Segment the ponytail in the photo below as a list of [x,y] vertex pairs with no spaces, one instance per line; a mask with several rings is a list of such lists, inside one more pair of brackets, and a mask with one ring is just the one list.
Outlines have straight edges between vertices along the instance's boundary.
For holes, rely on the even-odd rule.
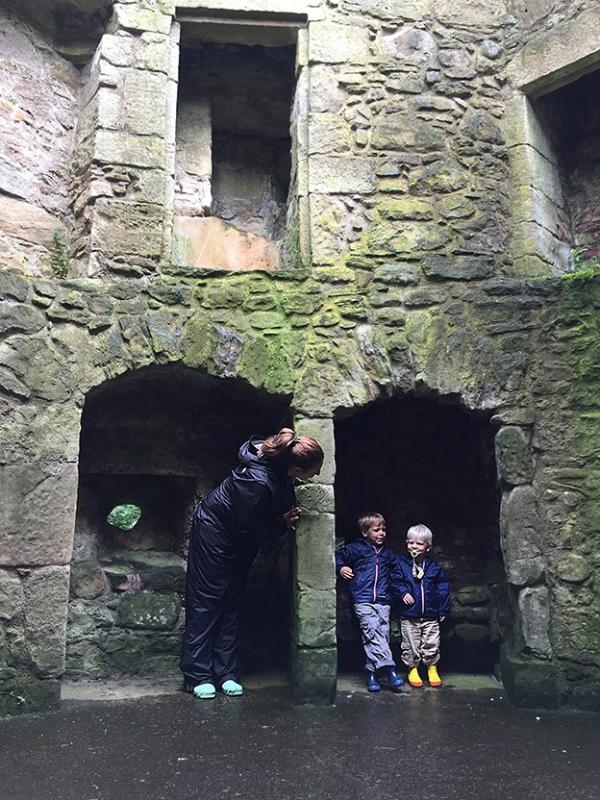
[[291,428],[282,428],[279,432],[265,439],[261,446],[261,454],[271,462],[286,468],[291,466],[305,469],[309,469],[322,463],[324,455],[321,447],[314,437],[302,435],[298,436]]

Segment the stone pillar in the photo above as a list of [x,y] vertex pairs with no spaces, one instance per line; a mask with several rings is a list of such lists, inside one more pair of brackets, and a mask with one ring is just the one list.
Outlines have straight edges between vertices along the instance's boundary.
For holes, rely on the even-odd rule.
[[503,487],[500,518],[501,544],[507,579],[511,592],[513,612],[516,624],[512,634],[512,641],[503,642],[501,661],[503,682],[513,702],[519,705],[556,706],[557,692],[549,635],[550,617],[550,601],[546,578],[546,553],[537,495],[531,483],[534,476],[534,460],[530,443],[531,434],[528,430],[516,425],[506,425],[498,431],[495,442],[498,475]]
[[75,463],[13,463],[0,465],[0,714],[48,709],[58,702],[60,695],[60,679],[64,670],[69,574],[77,493],[77,467]]
[[74,208],[79,224],[79,240],[75,247],[81,272],[96,276],[107,271],[132,275],[142,275],[156,270],[163,253],[165,205],[172,194],[172,177],[174,169],[174,122],[173,79],[177,37],[171,34],[175,2],[168,0],[150,3],[145,0],[115,3],[108,31],[102,38],[91,64],[87,81],[83,88],[75,165],[76,180]]
[[333,419],[304,418],[297,421],[297,433],[315,436],[325,451],[325,461],[320,475],[311,482],[298,488],[297,496],[302,515],[295,537],[294,552],[294,613],[295,617],[292,660],[293,664],[292,677],[294,696],[297,702],[331,702],[335,696],[337,666],[336,631],[336,604],[334,554],[335,537],[334,504],[335,451]]

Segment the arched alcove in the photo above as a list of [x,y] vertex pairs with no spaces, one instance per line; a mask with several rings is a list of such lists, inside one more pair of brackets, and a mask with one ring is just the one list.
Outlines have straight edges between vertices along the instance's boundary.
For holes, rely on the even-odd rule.
[[[258,391],[243,381],[221,379],[177,366],[156,366],[133,372],[98,387],[87,396],[82,419],[78,497],[68,623],[66,674],[68,678],[104,678],[131,675],[165,677],[177,676],[181,629],[184,621],[185,559],[192,512],[201,498],[224,478],[237,461],[238,446],[254,433],[268,434],[289,420],[288,399]],[[291,570],[289,550],[284,541],[265,541],[250,575],[244,604],[243,653],[246,670],[286,666],[290,642]],[[106,516],[114,506],[127,503],[139,505],[143,516],[131,531],[123,531],[106,523]]]
[[[506,587],[499,537],[499,514],[500,494],[497,484],[494,450],[494,430],[487,415],[469,412],[455,404],[423,397],[393,397],[346,415],[336,420],[336,535],[339,543],[357,538],[359,534],[356,524],[357,517],[366,511],[378,511],[386,517],[388,532],[387,545],[405,553],[405,534],[410,525],[425,523],[434,533],[433,555],[447,570],[451,581],[452,612],[442,626],[442,665],[444,669],[466,672],[491,672],[497,663],[500,641],[504,638],[507,624],[503,617]],[[358,629],[352,613],[349,593],[340,580],[338,587],[338,639],[340,668],[360,669],[363,661]],[[398,626],[393,625],[393,639],[399,639]]]

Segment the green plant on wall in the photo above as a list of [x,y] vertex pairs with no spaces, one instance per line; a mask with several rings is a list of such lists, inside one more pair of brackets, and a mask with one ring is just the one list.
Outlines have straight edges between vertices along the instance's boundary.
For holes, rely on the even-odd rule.
[[600,255],[588,257],[589,247],[582,246],[575,248],[571,251],[574,267],[572,271],[562,276],[565,281],[582,281],[600,277]]
[[59,230],[54,230],[50,252],[50,265],[57,278],[65,278],[68,272],[69,260],[69,255],[68,248]]

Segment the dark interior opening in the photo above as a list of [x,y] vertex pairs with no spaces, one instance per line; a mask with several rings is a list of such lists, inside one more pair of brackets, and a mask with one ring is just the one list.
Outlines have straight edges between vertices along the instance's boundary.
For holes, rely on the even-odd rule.
[[[203,41],[195,25],[182,29],[177,131],[176,214],[216,217],[237,230],[257,235],[277,242],[284,235],[291,168],[290,118],[295,84],[295,44],[256,44]],[[214,35],[211,28],[199,28],[206,38]]]
[[[67,677],[94,678],[128,675],[170,677],[178,675],[179,644],[184,619],[185,561],[189,528],[195,505],[236,466],[238,446],[254,433],[267,434],[280,428],[289,418],[288,399],[263,393],[238,380],[222,380],[180,367],[151,367],[115,380],[96,389],[87,398],[82,420],[79,487],[68,623]],[[251,572],[245,597],[242,650],[245,672],[286,667],[290,648],[291,565],[289,550],[282,541],[265,541]],[[106,523],[106,516],[114,506],[126,503],[139,505],[143,517],[131,531],[122,531]]]
[[[499,511],[500,495],[497,484],[494,450],[494,431],[487,416],[468,412],[458,406],[426,398],[391,398],[374,404],[336,421],[336,533],[339,544],[359,537],[356,519],[367,510],[383,513],[387,523],[387,546],[405,553],[406,529],[417,523],[425,523],[434,532],[433,555],[449,573],[453,610],[442,624],[442,644],[441,665],[444,670],[468,672],[492,672],[497,662],[503,627],[501,610],[504,604],[505,582],[499,539]],[[364,661],[359,632],[352,610],[348,589],[340,579],[338,583],[338,645],[340,670],[362,670]],[[392,627],[393,651],[399,662],[399,628],[396,622]]]
[[558,155],[561,180],[570,219],[571,233],[570,242],[576,247],[584,249],[584,257],[597,257],[600,253],[600,108],[598,102],[600,90],[600,71],[595,71],[533,101],[551,139]]

